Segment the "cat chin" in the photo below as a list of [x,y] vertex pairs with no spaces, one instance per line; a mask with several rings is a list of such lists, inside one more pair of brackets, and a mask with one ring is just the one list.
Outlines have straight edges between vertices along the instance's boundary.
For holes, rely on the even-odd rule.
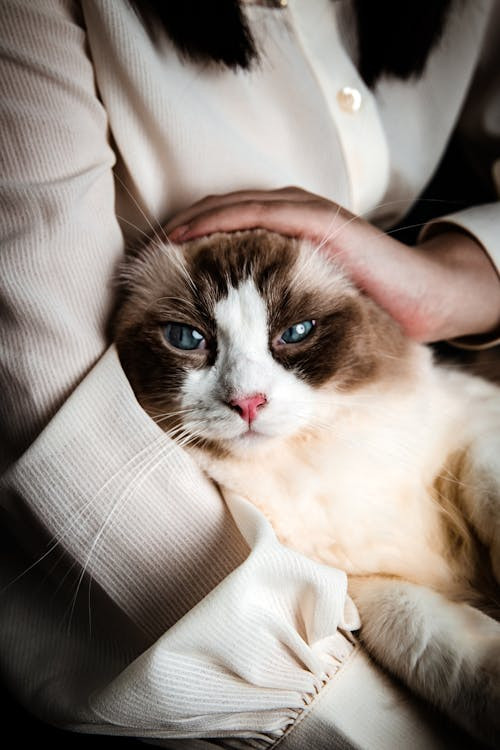
[[206,440],[211,443],[223,446],[226,451],[231,452],[246,450],[254,450],[260,446],[279,440],[285,440],[298,432],[302,426],[290,421],[277,421],[260,425],[258,420],[250,429],[244,426],[239,418],[237,424],[230,422],[225,426],[217,424],[212,430],[208,424],[206,431],[196,431],[200,438]]
[[276,441],[280,437],[255,430],[248,430],[235,437],[220,441],[229,453],[233,455],[241,458],[247,455],[256,453],[263,449],[267,450],[270,444]]
[[187,450],[195,455],[203,466],[210,472],[207,466],[211,466],[213,460],[223,460],[233,459],[239,461],[244,461],[257,456],[261,453],[265,456],[269,453],[269,446],[281,438],[252,430],[233,437],[201,437],[196,441],[187,446]]

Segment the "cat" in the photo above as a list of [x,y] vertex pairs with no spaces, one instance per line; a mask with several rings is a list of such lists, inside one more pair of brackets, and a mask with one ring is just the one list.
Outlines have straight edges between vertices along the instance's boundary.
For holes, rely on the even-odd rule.
[[374,659],[476,737],[493,745],[500,736],[500,630],[498,605],[500,573],[500,388],[486,380],[434,362],[430,349],[407,338],[395,321],[348,280],[338,263],[306,242],[261,230],[214,235],[177,246],[153,242],[124,262],[120,278],[121,300],[115,324],[115,339],[121,362],[141,406],[173,436],[182,439],[204,470],[222,489],[246,497],[267,516],[281,542],[318,561],[345,570],[361,619],[360,638]]

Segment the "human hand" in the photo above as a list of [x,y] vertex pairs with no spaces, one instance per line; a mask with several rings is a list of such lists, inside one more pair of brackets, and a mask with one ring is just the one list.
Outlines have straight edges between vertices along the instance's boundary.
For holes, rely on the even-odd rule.
[[289,236],[307,239],[339,261],[353,282],[393,316],[409,336],[420,341],[427,342],[492,331],[500,324],[500,280],[487,255],[474,238],[450,225],[450,229],[415,247],[407,246],[331,201],[300,189],[291,187],[272,191],[243,191],[205,198],[179,214],[167,224],[166,230],[173,241],[182,242],[219,231],[234,231],[260,227]]

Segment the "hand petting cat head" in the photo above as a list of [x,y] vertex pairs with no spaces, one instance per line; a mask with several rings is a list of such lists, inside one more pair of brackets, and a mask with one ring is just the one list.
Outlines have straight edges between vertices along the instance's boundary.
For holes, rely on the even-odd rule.
[[401,361],[408,344],[394,321],[351,285],[337,265],[308,243],[260,230],[218,234],[178,246],[154,241],[125,263],[120,276],[124,299],[116,321],[116,341],[122,363],[142,406],[163,428],[208,449],[237,453],[261,446],[271,438],[283,438],[312,428],[325,413],[325,392],[334,390],[340,397],[373,382],[388,372],[388,355]]

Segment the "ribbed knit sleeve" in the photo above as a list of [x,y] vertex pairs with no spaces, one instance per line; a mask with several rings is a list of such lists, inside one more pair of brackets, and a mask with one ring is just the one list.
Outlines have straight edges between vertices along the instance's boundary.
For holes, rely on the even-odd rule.
[[2,441],[8,460],[21,454],[105,349],[104,329],[111,299],[110,283],[124,244],[114,215],[113,154],[107,142],[107,117],[96,95],[92,66],[86,54],[84,30],[79,25],[73,2],[24,3],[17,0],[2,1],[1,41],[1,78],[3,87],[0,108],[1,155],[0,180],[1,221],[0,288],[2,316],[1,420],[3,427]]

